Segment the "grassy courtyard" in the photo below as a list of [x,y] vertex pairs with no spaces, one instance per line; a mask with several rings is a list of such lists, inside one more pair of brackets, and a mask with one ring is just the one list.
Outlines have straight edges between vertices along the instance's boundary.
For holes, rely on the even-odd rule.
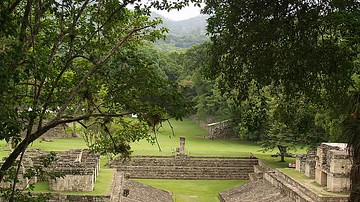
[[[182,121],[171,121],[176,136],[172,134],[170,126],[165,122],[157,134],[160,145],[162,151],[159,151],[158,146],[150,144],[144,140],[132,144],[133,155],[164,155],[168,156],[173,155],[175,150],[179,145],[179,137],[183,135],[186,139],[186,154],[193,156],[248,156],[250,152],[267,163],[272,167],[286,167],[289,161],[294,163],[295,159],[289,157],[288,162],[280,163],[278,158],[272,157],[269,155],[278,151],[271,151],[265,152],[261,151],[261,147],[255,143],[236,140],[211,140],[206,138],[207,132],[189,119]],[[137,180],[172,193],[175,201],[215,201],[217,197],[217,193],[232,187],[235,187],[246,182],[238,180],[212,180],[208,181],[182,180]],[[36,140],[31,146],[33,148],[39,148],[46,151],[62,151],[79,148],[86,148],[86,144],[82,138],[75,138],[67,139],[60,138],[54,139],[50,142]],[[95,186],[95,191],[90,194],[103,194],[108,193],[111,181],[112,170],[104,167],[107,158],[102,157],[102,169]],[[0,151],[0,155],[4,156],[8,154],[5,143],[1,141],[0,145],[3,149]],[[36,186],[36,191],[48,191],[47,185],[44,183]],[[304,153],[306,149],[298,149],[296,153]],[[80,193],[68,193],[71,194],[82,194]]]
[[238,186],[247,182],[246,180],[164,180],[142,179],[137,179],[136,181],[155,187],[165,190],[169,191],[172,195],[175,202],[201,202],[218,201],[217,193],[224,191],[230,188]]

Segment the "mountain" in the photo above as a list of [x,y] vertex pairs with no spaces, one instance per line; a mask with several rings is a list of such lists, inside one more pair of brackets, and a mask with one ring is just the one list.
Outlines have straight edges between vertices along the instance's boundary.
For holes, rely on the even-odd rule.
[[165,51],[180,49],[187,48],[191,47],[191,46],[203,43],[209,39],[206,35],[206,25],[208,16],[204,15],[200,15],[196,17],[185,20],[179,21],[174,21],[166,18],[157,13],[153,12],[151,17],[159,17],[163,19],[163,24],[159,26],[169,28],[169,32],[165,40],[160,40],[154,44],[159,49]]

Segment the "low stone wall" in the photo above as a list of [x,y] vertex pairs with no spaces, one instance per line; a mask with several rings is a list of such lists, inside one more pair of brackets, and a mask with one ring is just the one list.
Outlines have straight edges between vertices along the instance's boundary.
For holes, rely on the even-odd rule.
[[225,121],[213,123],[207,125],[208,134],[208,138],[213,139],[223,139],[228,138],[235,137],[235,132],[234,134],[233,127],[231,121],[227,120]]
[[95,182],[94,181],[94,175],[92,174],[81,174],[77,173],[73,175],[68,174],[61,178],[59,178],[55,180],[49,180],[49,189],[53,191],[64,191],[85,192],[89,192],[93,191]]
[[99,196],[93,195],[74,195],[58,194],[54,194],[53,192],[51,199],[47,201],[50,202],[67,202],[71,201],[76,202],[109,202],[110,200],[110,195],[97,195]]
[[258,164],[258,159],[222,157],[181,157],[177,156],[173,157],[134,156],[131,161],[124,163],[120,161],[113,161],[110,166],[117,169],[119,171],[130,173],[131,178],[163,179],[249,179],[248,174],[249,173],[253,172],[253,166]]
[[59,178],[55,180],[49,180],[49,189],[55,191],[73,191],[88,192],[93,191],[95,183],[100,166],[100,154],[94,154],[87,150],[71,150],[64,152],[59,152],[57,157],[62,160],[58,160],[55,164],[51,166],[52,171],[60,172],[60,173],[64,174],[64,178]]

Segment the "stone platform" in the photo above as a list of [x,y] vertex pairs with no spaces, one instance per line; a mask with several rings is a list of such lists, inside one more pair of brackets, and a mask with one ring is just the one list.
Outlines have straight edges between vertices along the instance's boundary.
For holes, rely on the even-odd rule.
[[253,172],[253,166],[258,164],[258,159],[253,159],[237,157],[200,157],[178,156],[158,157],[160,156],[134,156],[131,161],[124,163],[120,160],[111,162],[111,167],[123,172],[130,173],[131,178],[160,179],[171,179],[214,180],[226,180],[235,179],[248,180],[249,178],[248,173]]

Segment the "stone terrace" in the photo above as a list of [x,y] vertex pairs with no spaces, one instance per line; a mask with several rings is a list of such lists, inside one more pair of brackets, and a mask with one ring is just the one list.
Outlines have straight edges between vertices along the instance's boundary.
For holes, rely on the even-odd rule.
[[258,164],[258,160],[254,159],[235,157],[194,157],[180,156],[164,157],[134,156],[131,161],[124,163],[117,161],[112,162],[111,167],[115,168],[119,171],[130,173],[132,179],[133,178],[162,179],[249,179],[248,174],[249,173],[253,172],[253,165]]
[[64,173],[65,177],[54,180],[49,180],[49,186],[50,190],[59,191],[93,191],[94,186],[100,167],[100,155],[91,153],[87,150],[72,150],[65,152],[61,152],[57,154],[58,161],[52,166],[53,171]]

